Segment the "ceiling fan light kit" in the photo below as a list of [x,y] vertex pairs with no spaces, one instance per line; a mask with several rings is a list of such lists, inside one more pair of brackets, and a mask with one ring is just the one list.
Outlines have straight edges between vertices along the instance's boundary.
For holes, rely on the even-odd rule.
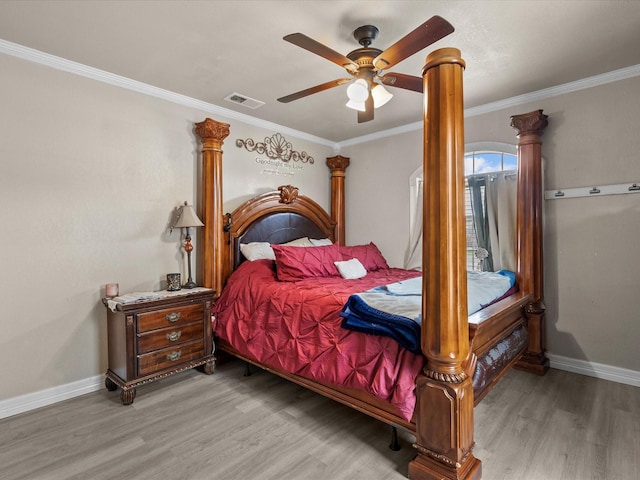
[[353,100],[349,100],[346,104],[347,107],[355,110],[363,112],[366,111],[366,107],[364,101],[362,102],[357,102]]
[[[423,78],[399,73],[387,72],[381,76],[382,72],[453,32],[453,26],[443,18],[434,16],[419,26],[390,47],[383,51],[369,46],[379,35],[379,29],[372,25],[360,26],[352,34],[362,47],[352,51],[345,56],[301,33],[289,34],[282,39],[324,58],[342,67],[356,80],[350,83],[347,89],[348,102],[345,106],[358,110],[358,123],[370,121],[374,118],[373,110],[387,103],[394,96],[385,89],[384,85],[423,93]],[[350,82],[349,78],[342,78],[315,86],[277,99],[279,102],[286,103]]]
[[379,84],[375,84],[372,89],[371,92],[374,102],[374,108],[378,108],[386,104],[394,96],[389,91],[385,89],[383,85]]
[[385,89],[383,85],[375,83],[374,82],[370,91],[369,86],[366,80],[362,79],[357,79],[348,86],[347,91],[347,95],[349,99],[346,105],[348,107],[360,111],[366,111],[366,101],[370,94],[373,98],[374,108],[379,108],[388,102],[393,96],[389,91]]
[[358,79],[351,83],[347,89],[347,95],[350,100],[356,102],[360,103],[364,103],[367,98],[369,94],[369,89],[366,80],[362,79]]

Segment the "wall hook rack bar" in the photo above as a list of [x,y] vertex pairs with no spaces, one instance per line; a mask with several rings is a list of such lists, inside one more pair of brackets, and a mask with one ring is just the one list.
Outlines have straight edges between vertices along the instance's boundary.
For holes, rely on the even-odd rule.
[[636,183],[628,183],[603,186],[581,187],[577,188],[557,189],[545,191],[545,200],[552,200],[566,198],[589,197],[623,194],[640,193],[640,182]]

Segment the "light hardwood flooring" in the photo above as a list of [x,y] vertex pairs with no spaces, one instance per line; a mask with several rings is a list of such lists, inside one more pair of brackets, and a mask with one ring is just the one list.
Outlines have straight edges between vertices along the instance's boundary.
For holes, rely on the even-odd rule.
[[[4,480],[114,479],[313,480],[389,480],[406,478],[407,464],[413,456],[411,435],[400,431],[401,452],[389,450],[390,427],[258,369],[249,377],[243,377],[243,363],[236,361],[219,366],[212,377],[191,370],[139,388],[133,406],[121,406],[118,393],[103,390],[0,421],[0,477]],[[544,378],[512,370],[475,409],[475,438],[477,443],[474,454],[483,461],[483,479],[488,480],[633,480],[640,479],[640,389],[552,369]]]

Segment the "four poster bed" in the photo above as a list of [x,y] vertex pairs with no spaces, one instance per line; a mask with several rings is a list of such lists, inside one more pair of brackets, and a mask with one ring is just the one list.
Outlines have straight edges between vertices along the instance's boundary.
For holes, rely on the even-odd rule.
[[[402,427],[415,434],[417,455],[408,467],[410,479],[476,479],[481,477],[481,462],[473,456],[473,407],[512,365],[542,375],[548,367],[544,345],[544,307],[542,301],[542,195],[541,136],[547,122],[541,110],[511,118],[518,135],[517,288],[486,307],[468,316],[464,200],[462,71],[465,65],[457,49],[445,48],[428,55],[423,73],[428,102],[425,112],[424,169],[425,173],[423,267],[421,284],[422,323],[416,351],[411,352],[391,338],[339,329],[341,304],[355,292],[412,278],[417,274],[389,268],[374,246],[345,247],[345,174],[350,159],[340,156],[326,159],[331,175],[331,214],[327,214],[317,203],[290,186],[251,199],[226,216],[222,209],[222,143],[229,133],[229,125],[209,119],[195,125],[203,146],[202,206],[205,224],[199,258],[204,285],[216,291],[214,330],[217,348],[394,426]],[[326,245],[310,248],[273,246],[277,261],[270,258],[246,262],[240,245],[259,244],[281,244],[302,238],[329,239]],[[353,257],[366,266],[367,276],[351,280],[348,288],[336,286],[345,282],[315,263],[319,256],[338,261]],[[245,296],[245,285],[274,289],[258,293],[270,301]],[[291,303],[280,303],[274,292],[284,290]],[[296,261],[312,270],[297,278]],[[276,310],[275,317],[290,319],[287,325],[276,324],[270,308]],[[331,307],[325,305],[327,297],[334,300]],[[335,364],[347,365],[346,369],[334,369]],[[345,351],[356,352],[356,357],[346,355]],[[293,278],[281,280],[293,271]]]

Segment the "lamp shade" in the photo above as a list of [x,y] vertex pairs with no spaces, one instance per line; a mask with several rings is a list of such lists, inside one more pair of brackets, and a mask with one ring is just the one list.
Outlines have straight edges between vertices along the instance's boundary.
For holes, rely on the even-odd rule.
[[362,79],[358,79],[351,83],[347,89],[347,95],[350,100],[360,103],[364,103],[367,99],[369,95],[369,89],[366,80]]
[[364,102],[357,102],[353,100],[349,100],[346,104],[346,106],[352,109],[364,112],[365,110],[366,112],[366,107]]
[[388,102],[394,95],[387,91],[382,84],[376,84],[373,88],[371,93],[374,101],[374,108],[378,108],[382,106]]
[[187,204],[185,201],[185,204],[181,207],[176,220],[172,228],[198,227],[204,226],[203,222],[199,219],[192,206]]

